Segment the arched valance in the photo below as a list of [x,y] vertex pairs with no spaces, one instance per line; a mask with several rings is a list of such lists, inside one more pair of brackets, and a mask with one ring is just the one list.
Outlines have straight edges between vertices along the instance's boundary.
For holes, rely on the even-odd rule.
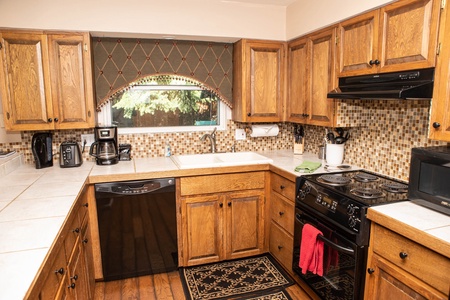
[[232,107],[232,61],[233,45],[226,43],[214,43],[210,42],[138,39],[94,38],[94,67],[96,90],[97,109],[109,101],[111,96],[131,87],[142,80],[144,81],[157,76],[162,80],[178,76],[185,80],[189,80],[203,89],[210,90],[222,100],[227,106]]
[[115,90],[110,92],[106,98],[102,99],[103,101],[97,104],[97,110],[100,110],[102,106],[115,98],[115,96],[127,90],[131,89],[136,86],[142,85],[146,85],[150,83],[154,83],[156,82],[160,85],[171,85],[174,80],[183,82],[187,85],[192,85],[211,92],[219,98],[223,102],[232,109],[231,103],[221,94],[219,90],[214,89],[202,83],[195,79],[184,76],[177,75],[163,74],[158,75],[154,75],[146,76],[139,78],[134,81],[127,84],[125,86],[119,87]]

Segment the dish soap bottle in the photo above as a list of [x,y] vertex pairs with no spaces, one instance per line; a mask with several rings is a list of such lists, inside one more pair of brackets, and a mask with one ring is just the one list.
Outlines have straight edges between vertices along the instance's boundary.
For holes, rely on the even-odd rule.
[[165,148],[165,157],[170,157],[171,155],[171,148],[169,143],[166,143]]

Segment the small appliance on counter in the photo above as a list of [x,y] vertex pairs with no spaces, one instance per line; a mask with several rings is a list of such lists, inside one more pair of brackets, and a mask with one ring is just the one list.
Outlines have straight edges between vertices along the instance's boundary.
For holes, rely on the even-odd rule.
[[90,146],[90,150],[89,155],[96,157],[96,165],[108,165],[117,164],[119,161],[119,152],[118,141],[117,126],[103,126],[101,127],[95,127],[94,132],[95,142]]
[[82,157],[82,153],[80,145],[76,142],[68,141],[64,142],[60,145],[60,167],[63,168],[73,167],[77,167],[81,166],[83,162]]
[[32,138],[31,146],[33,155],[35,160],[36,169],[39,169],[53,166],[52,140],[52,134],[49,132],[39,133],[35,133]]
[[131,144],[119,144],[119,160],[122,161],[127,161],[131,160]]

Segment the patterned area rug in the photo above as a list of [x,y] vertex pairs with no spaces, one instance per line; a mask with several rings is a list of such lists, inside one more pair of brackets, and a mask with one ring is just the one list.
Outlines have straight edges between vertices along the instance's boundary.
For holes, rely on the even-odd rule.
[[277,299],[291,299],[284,288],[293,284],[292,280],[272,258],[268,255],[242,259],[199,266],[180,268],[180,274],[187,299],[195,300],[220,299],[252,299],[256,300]]

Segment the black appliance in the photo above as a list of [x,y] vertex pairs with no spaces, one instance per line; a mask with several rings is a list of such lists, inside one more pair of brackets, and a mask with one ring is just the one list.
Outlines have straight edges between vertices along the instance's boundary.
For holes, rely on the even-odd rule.
[[327,94],[327,98],[352,99],[420,99],[427,100],[432,99],[434,79],[434,68],[407,71],[386,73],[345,77],[339,78],[339,86]]
[[131,160],[131,148],[132,148],[131,144],[119,144],[119,160],[123,161],[127,161]]
[[111,165],[119,163],[119,152],[118,141],[117,126],[105,126],[103,127],[94,127],[94,133],[95,141],[90,147],[89,155],[96,157],[96,165]]
[[[295,208],[294,246],[293,255],[293,270],[323,299],[363,299],[364,293],[365,272],[370,232],[370,222],[366,217],[367,207],[398,201],[407,200],[408,184],[363,170],[343,172],[307,175],[299,177],[296,184],[297,189]],[[309,224],[320,230],[322,234],[317,237],[324,242],[324,272],[322,277],[307,271],[304,275],[299,265],[301,247],[302,231],[305,224]]]
[[165,178],[140,181],[133,181],[95,184],[95,189],[103,273],[105,281],[114,280],[173,271],[178,268],[175,182],[174,178]]
[[82,153],[80,145],[76,142],[66,141],[67,142],[63,142],[60,146],[60,167],[64,168],[73,167],[77,167],[81,166],[83,162],[82,157]]
[[35,133],[32,138],[31,146],[33,155],[34,156],[36,169],[39,169],[53,166],[52,138],[52,135],[49,131],[44,133]]
[[409,183],[408,198],[414,202],[445,214],[450,215],[450,146],[436,146],[434,147],[429,147],[413,148],[411,152],[411,157]]

